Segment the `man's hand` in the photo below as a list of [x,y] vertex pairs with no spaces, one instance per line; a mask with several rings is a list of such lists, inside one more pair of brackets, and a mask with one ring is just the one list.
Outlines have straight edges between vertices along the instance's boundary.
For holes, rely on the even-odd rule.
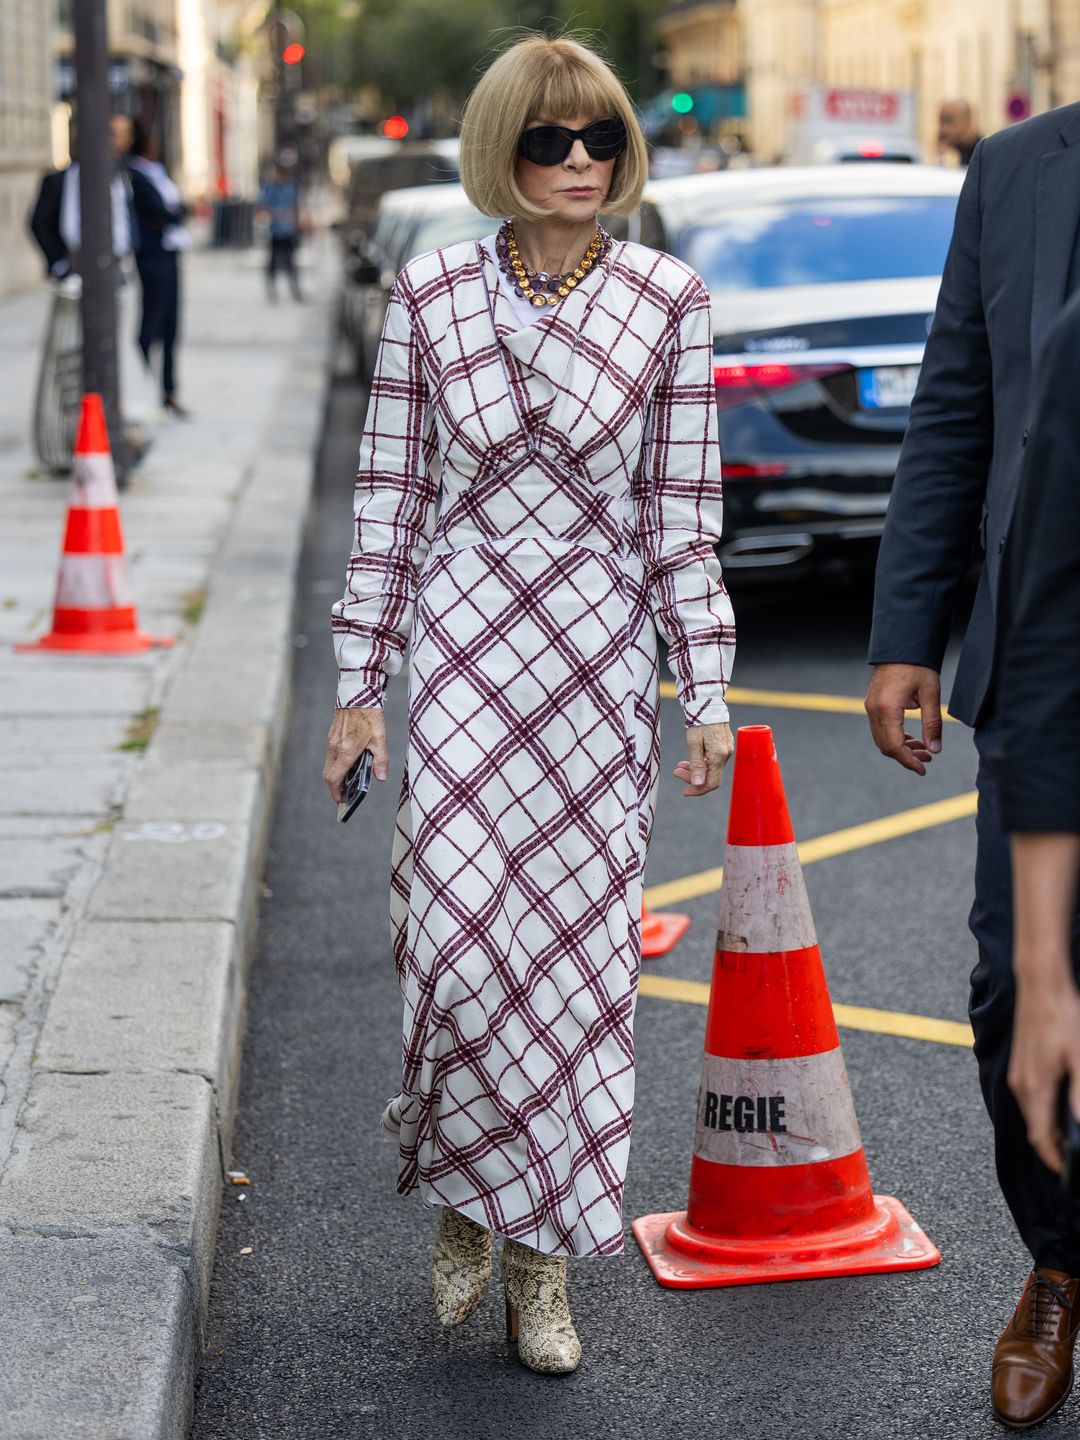
[[[1070,978],[1058,987],[1028,983],[1019,978],[1008,1083],[1016,1097],[1026,1121],[1029,1141],[1045,1164],[1057,1173],[1063,1168],[1058,1101],[1063,1080],[1068,1079],[1070,1103],[1074,1114],[1080,1117],[1080,993]],[[1019,976],[1026,961],[1018,951],[1016,961]]]
[[674,776],[685,783],[684,796],[693,797],[704,795],[719,788],[727,761],[734,752],[734,741],[729,724],[723,723],[686,728],[686,736],[689,759],[678,764],[673,772]]
[[[881,753],[894,759],[905,768],[923,776],[934,755],[941,752],[942,725],[939,672],[926,667],[887,663],[874,668],[865,702],[873,739]],[[905,731],[905,710],[918,709],[921,713],[921,739]]]
[[327,753],[322,777],[328,786],[332,798],[337,804],[343,800],[342,783],[350,768],[365,749],[371,749],[373,760],[373,772],[377,780],[386,781],[388,774],[388,756],[385,722],[381,708],[358,708],[335,709],[328,736]]

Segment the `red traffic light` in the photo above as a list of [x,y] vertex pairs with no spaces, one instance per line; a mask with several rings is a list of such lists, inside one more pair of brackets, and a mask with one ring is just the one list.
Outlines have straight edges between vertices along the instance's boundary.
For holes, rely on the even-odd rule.
[[393,115],[385,120],[382,127],[382,134],[388,138],[403,139],[408,135],[410,127],[406,119],[398,115]]
[[305,55],[305,47],[301,44],[293,42],[286,46],[283,52],[282,57],[285,64],[291,66],[300,64]]

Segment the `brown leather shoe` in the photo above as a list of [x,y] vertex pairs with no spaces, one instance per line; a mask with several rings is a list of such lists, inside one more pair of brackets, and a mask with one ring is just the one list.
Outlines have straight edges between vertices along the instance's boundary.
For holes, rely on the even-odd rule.
[[1073,1352],[1080,1324],[1080,1279],[1055,1270],[1040,1268],[1030,1274],[1014,1316],[997,1342],[992,1369],[991,1390],[994,1413],[1005,1425],[1015,1429],[1029,1429],[1048,1419],[1065,1403],[1073,1386]]

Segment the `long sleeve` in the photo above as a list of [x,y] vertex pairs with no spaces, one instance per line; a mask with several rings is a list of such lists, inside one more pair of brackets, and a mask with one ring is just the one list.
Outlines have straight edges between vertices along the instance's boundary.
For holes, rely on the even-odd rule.
[[1002,586],[1001,695],[1007,698],[1001,713],[1002,740],[998,767],[1006,829],[1021,832],[1080,832],[1080,490],[1080,416],[1075,399],[1080,369],[1080,299],[1072,300],[1047,340],[1024,470],[1006,552]]
[[956,594],[969,567],[992,454],[994,426],[990,348],[982,299],[981,266],[981,181],[986,142],[977,147],[962,190],[934,318],[889,503],[878,562],[869,662],[900,662],[941,669]]
[[435,426],[405,282],[400,277],[391,294],[373,378],[360,452],[354,502],[355,524],[344,597],[332,609],[332,627],[339,668],[338,707],[380,707],[387,680],[400,670],[412,625],[418,578],[429,550],[435,522],[438,487]]
[[650,607],[654,622],[668,644],[668,656],[687,726],[725,722],[729,717],[724,697],[733,664],[735,639],[734,618],[716,553],[722,527],[722,486],[712,367],[713,343],[709,298],[702,282],[696,281],[679,321],[673,346],[653,395],[646,440],[634,482],[638,538],[645,564]]

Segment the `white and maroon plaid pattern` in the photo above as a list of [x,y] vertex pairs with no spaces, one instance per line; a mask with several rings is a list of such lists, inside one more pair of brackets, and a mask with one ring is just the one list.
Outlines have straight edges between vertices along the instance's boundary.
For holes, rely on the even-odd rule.
[[600,269],[536,324],[520,328],[488,256],[467,243],[417,258],[399,276],[389,307],[361,449],[346,597],[333,608],[342,706],[377,705],[412,636],[409,676],[410,733],[391,879],[395,956],[405,1007],[402,1091],[389,1103],[383,1122],[400,1137],[400,1192],[414,1191],[547,1253],[594,1257],[623,1250],[621,1203],[634,1099],[633,1018],[639,960],[642,880],[658,773],[656,627],[666,636],[687,724],[721,722],[734,645],[733,619],[714,550],[722,519],[708,296],[699,277],[674,260],[634,245],[617,245]]

